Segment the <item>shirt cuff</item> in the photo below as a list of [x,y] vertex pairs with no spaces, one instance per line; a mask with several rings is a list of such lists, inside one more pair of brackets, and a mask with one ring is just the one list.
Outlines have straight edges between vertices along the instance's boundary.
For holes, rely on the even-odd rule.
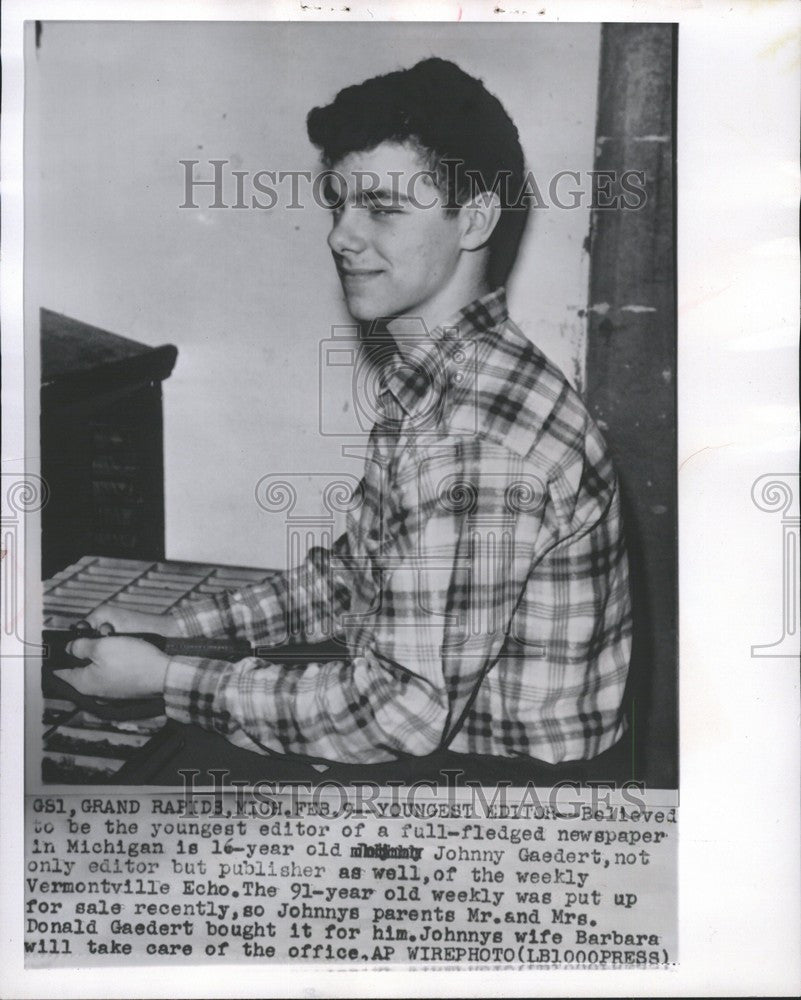
[[164,690],[165,711],[168,717],[184,724],[196,724],[205,729],[223,733],[227,732],[228,713],[217,710],[217,701],[219,686],[231,664],[221,661],[190,657],[172,656],[169,661],[165,677]]
[[206,598],[194,598],[169,611],[176,622],[182,636],[187,637],[193,637],[202,636],[210,638],[219,636],[227,631],[227,620],[214,596]]

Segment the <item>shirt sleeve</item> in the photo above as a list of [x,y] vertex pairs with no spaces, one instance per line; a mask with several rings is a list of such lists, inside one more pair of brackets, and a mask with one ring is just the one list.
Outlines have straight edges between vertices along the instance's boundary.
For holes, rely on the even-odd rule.
[[[233,664],[174,656],[168,666],[165,689],[166,712],[178,721],[198,724],[248,748],[342,762],[378,762],[404,754],[425,755],[439,748],[476,684],[500,653],[512,615],[542,540],[545,487],[523,473],[520,458],[497,446],[489,453],[479,440],[428,447],[424,453],[407,453],[382,501],[387,504],[366,574],[371,575],[375,600],[366,606],[362,601],[340,618],[352,656],[331,662],[289,666],[254,657]],[[280,605],[280,597],[268,590],[266,603]]]
[[352,559],[350,533],[346,531],[330,549],[315,547],[310,550],[304,563],[285,572],[277,572],[265,582],[203,598],[192,599],[170,611],[182,635],[192,636],[245,638],[252,643],[275,645],[304,641],[322,641],[335,633],[339,615],[351,606]]

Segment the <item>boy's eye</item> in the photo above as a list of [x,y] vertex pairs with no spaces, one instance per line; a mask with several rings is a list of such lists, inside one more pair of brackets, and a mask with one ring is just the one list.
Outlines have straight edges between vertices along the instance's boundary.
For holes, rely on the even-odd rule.
[[398,214],[402,211],[398,206],[389,204],[377,203],[370,203],[369,207],[371,214],[378,215],[385,215]]

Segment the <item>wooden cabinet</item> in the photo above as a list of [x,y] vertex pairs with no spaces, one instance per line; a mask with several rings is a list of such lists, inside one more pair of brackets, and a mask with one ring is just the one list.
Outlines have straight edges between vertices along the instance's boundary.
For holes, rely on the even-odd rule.
[[178,351],[172,344],[153,348],[48,310],[41,309],[41,473],[49,489],[49,499],[42,512],[42,569],[44,579],[86,554],[141,559],[161,559],[164,555],[164,495],[162,381],[171,375]]

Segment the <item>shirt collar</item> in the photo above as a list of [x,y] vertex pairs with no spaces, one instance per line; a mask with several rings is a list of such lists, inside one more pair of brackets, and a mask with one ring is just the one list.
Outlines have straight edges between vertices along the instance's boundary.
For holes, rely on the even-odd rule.
[[431,334],[432,339],[439,340],[444,338],[466,339],[485,332],[502,324],[508,317],[505,287],[500,287],[471,302],[456,313],[447,321],[439,325]]
[[471,302],[427,334],[407,346],[405,357],[395,354],[383,364],[378,376],[379,392],[388,393],[392,398],[384,408],[389,417],[394,409],[392,402],[398,405],[403,413],[411,416],[420,411],[434,416],[438,400],[449,381],[457,386],[471,376],[470,363],[475,357],[475,349],[469,350],[469,342],[501,325],[508,317],[505,288],[500,287]]

